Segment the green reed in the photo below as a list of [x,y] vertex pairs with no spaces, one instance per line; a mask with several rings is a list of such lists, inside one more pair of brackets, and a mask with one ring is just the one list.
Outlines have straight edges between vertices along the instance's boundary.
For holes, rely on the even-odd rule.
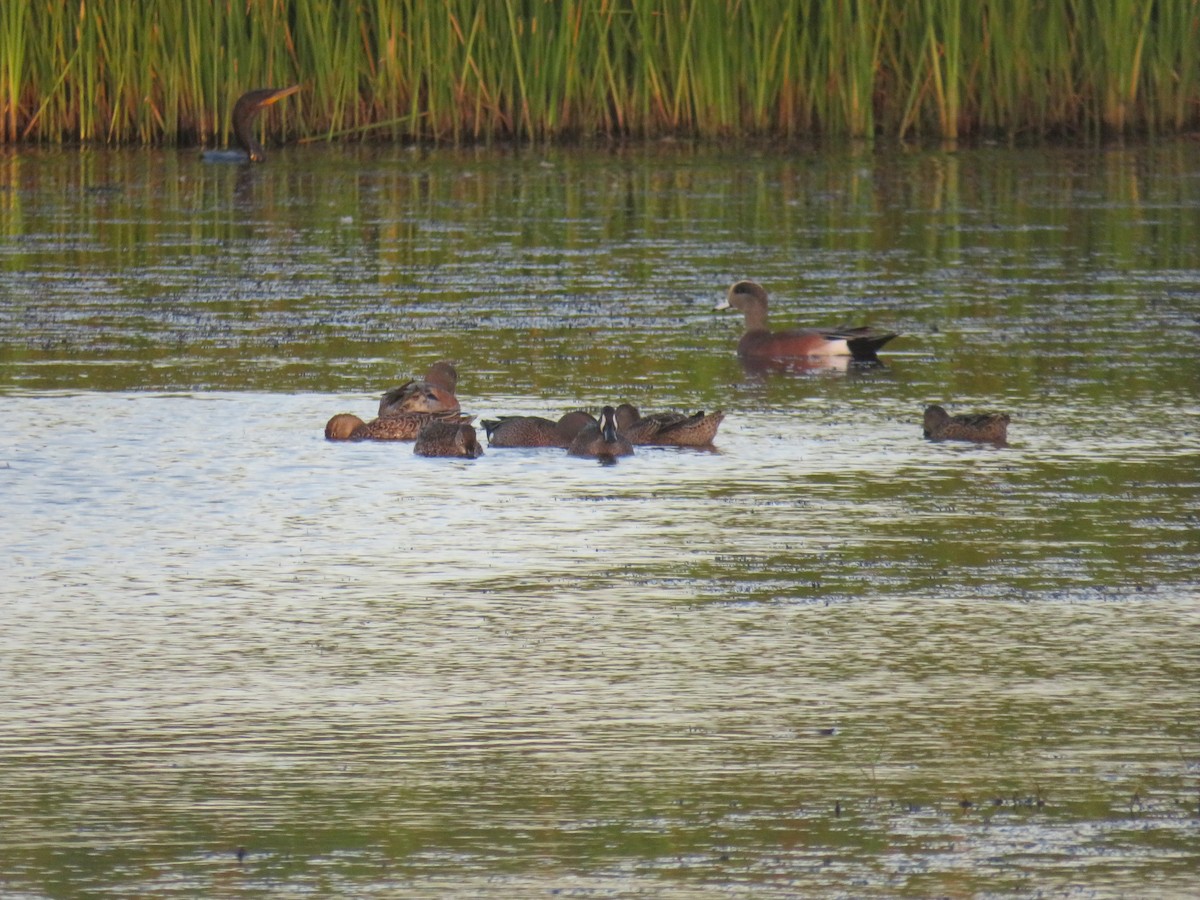
[[8,142],[18,137],[25,49],[30,42],[28,4],[19,2],[7,2],[0,5],[0,139]]
[[1095,137],[1111,133],[1183,131],[1200,127],[1200,0],[349,0],[3,0],[0,4],[0,141],[215,142],[228,138],[227,112],[243,89],[301,82],[303,93],[268,111],[263,127],[277,136],[381,138],[459,142],[512,138],[546,140],[603,137],[873,136],[954,138],[973,135]]
[[1196,15],[1200,2],[1164,4],[1153,10],[1145,55],[1147,126],[1177,132],[1195,126],[1197,99],[1200,94],[1200,18]]

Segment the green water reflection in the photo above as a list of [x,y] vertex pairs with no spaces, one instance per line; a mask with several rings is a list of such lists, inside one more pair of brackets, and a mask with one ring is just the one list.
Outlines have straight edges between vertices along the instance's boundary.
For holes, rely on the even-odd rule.
[[2,349],[27,387],[120,389],[173,388],[324,390],[372,385],[441,353],[472,367],[480,392],[503,387],[519,367],[543,390],[572,390],[594,378],[617,382],[670,374],[701,390],[728,377],[722,362],[735,324],[705,313],[733,276],[754,275],[773,289],[779,321],[863,318],[904,328],[909,336],[895,350],[931,354],[946,388],[991,393],[1035,390],[1044,379],[1077,379],[1102,393],[1113,378],[1190,387],[1197,377],[1195,346],[1197,189],[1190,143],[1132,150],[790,154],[678,149],[510,154],[363,150],[290,150],[277,164],[253,169],[204,165],[188,154],[114,153],[5,155],[1,165],[6,295]]

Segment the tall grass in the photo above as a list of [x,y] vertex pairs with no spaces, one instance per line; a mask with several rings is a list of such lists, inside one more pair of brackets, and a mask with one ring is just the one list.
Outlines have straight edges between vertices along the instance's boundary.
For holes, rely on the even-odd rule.
[[7,143],[17,138],[20,126],[22,79],[25,66],[25,50],[31,39],[29,32],[29,4],[20,0],[11,0],[0,5],[0,137]]
[[0,140],[169,143],[225,140],[228,134],[227,112],[243,89],[300,82],[304,92],[267,112],[264,127],[277,135],[465,142],[502,138],[556,140],[595,136],[871,136],[953,138],[972,135],[1094,137],[1109,133],[1176,132],[1200,127],[1200,0],[0,0]]

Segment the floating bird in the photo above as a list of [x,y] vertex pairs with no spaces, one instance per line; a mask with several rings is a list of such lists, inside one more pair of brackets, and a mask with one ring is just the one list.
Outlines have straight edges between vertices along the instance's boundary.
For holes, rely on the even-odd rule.
[[353,440],[354,432],[365,424],[361,418],[355,415],[347,413],[335,414],[327,423],[325,427],[325,437],[329,440]]
[[455,367],[449,361],[439,361],[431,366],[422,380],[410,380],[401,385],[386,392],[381,399],[378,414],[382,417],[404,412],[453,412],[461,409],[455,393],[458,377]]
[[450,421],[434,420],[422,427],[416,438],[414,449],[416,455],[431,457],[452,457],[474,459],[482,456],[484,452],[477,439],[476,431],[472,425],[464,423],[455,423]]
[[867,326],[830,328],[802,328],[771,332],[768,326],[768,294],[762,286],[752,281],[740,281],[732,285],[724,302],[716,306],[715,310],[738,309],[744,313],[745,331],[738,344],[738,356],[748,360],[779,360],[797,358],[820,358],[849,357],[862,362],[877,361],[876,353],[884,344],[896,337],[896,333],[877,330]]
[[417,438],[422,428],[434,422],[443,422],[454,425],[469,424],[473,417],[460,415],[456,413],[402,413],[382,417],[366,422],[354,414],[342,413],[332,417],[325,426],[325,437],[330,440],[344,441],[351,440],[412,441]]
[[674,412],[658,413],[642,416],[636,406],[626,403],[616,407],[615,418],[618,432],[635,445],[648,445],[694,447],[711,447],[725,413],[720,410],[707,414],[702,411],[689,415]]
[[999,447],[1007,445],[1007,427],[1010,422],[1010,415],[1002,413],[981,413],[949,415],[945,409],[939,405],[930,405],[925,409],[923,427],[925,438],[935,441],[955,440],[994,444]]
[[202,159],[211,162],[264,162],[266,158],[264,149],[255,138],[252,125],[255,118],[261,110],[299,91],[301,85],[293,85],[285,88],[267,88],[248,91],[236,101],[231,115],[232,129],[236,141],[243,150],[209,150],[202,153]]
[[618,434],[615,421],[615,409],[609,405],[602,409],[600,422],[586,425],[574,438],[568,449],[570,456],[595,457],[605,461],[611,461],[617,457],[634,454],[633,445],[626,439]]
[[486,432],[490,446],[503,448],[524,447],[549,447],[568,448],[582,428],[596,423],[595,418],[581,409],[564,414],[557,422],[538,416],[502,416],[495,420],[483,420],[482,424]]

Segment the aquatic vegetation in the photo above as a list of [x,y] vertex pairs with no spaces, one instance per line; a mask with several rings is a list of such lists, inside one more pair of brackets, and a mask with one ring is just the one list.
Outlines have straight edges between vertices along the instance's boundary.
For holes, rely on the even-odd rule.
[[1200,123],[1200,6],[1190,0],[1111,0],[1104,2],[1029,0],[919,0],[771,0],[675,3],[664,0],[505,0],[484,4],[465,0],[341,3],[330,0],[250,0],[236,4],[175,0],[104,4],[34,0],[0,5],[0,140],[172,143],[228,140],[228,111],[243,90],[275,84],[304,84],[299,102],[272,111],[262,125],[275,136],[443,141],[665,136],[929,136],[950,139],[969,135],[1097,137],[1107,133],[1186,130]]

